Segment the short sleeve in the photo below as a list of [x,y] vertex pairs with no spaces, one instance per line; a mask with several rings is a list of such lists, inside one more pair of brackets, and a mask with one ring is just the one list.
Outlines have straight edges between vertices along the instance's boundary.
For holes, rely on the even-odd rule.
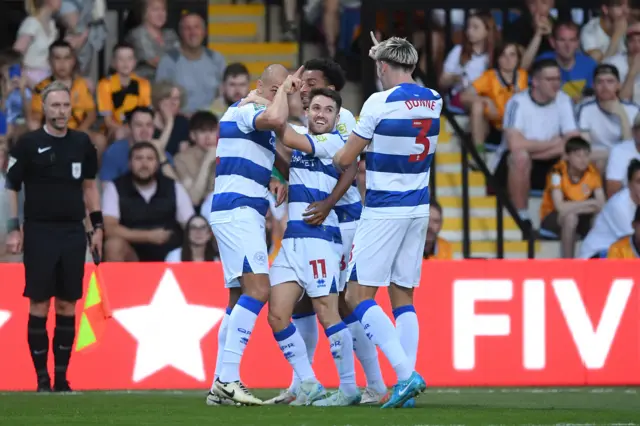
[[603,188],[602,176],[598,172],[594,167],[592,175],[592,190],[596,191],[595,190]]
[[149,81],[145,79],[141,79],[140,84],[140,92],[138,102],[138,106],[143,107],[149,107],[151,104],[151,86]]
[[617,181],[624,182],[626,177],[628,165],[629,161],[624,151],[624,143],[615,146],[612,148],[607,164],[606,172],[606,176],[607,180]]
[[84,143],[85,147],[85,155],[83,167],[83,178],[86,180],[95,180],[98,172],[98,160],[97,151],[94,145],[89,138],[87,134],[81,132],[81,135],[85,141]]
[[343,109],[340,113],[340,120],[336,128],[341,135],[345,138],[349,136],[354,129],[356,125],[356,121],[353,115],[349,110]]
[[583,28],[580,35],[580,40],[582,47],[583,51],[587,52],[595,50],[600,50],[600,48],[597,37],[593,32],[591,22],[589,22]]
[[247,104],[237,109],[235,115],[236,121],[238,126],[243,132],[247,133],[256,130],[255,123],[258,116],[266,110],[266,108],[264,105],[252,104]]
[[176,220],[180,225],[184,227],[187,223],[191,217],[195,215],[195,211],[193,207],[192,202],[185,188],[179,183],[175,181],[176,207]]
[[353,131],[355,134],[363,139],[370,140],[373,138],[374,131],[381,119],[381,115],[384,114],[384,108],[385,104],[381,101],[386,94],[383,91],[378,93],[375,93],[369,97],[363,106],[357,123]]
[[165,81],[174,81],[175,67],[175,61],[166,53],[160,60],[157,67],[156,71],[155,80],[156,82]]
[[549,175],[548,181],[547,185],[550,190],[558,189],[562,189],[561,185],[562,183],[562,176],[560,172],[559,171],[554,169]]
[[96,110],[96,106],[94,98],[85,81],[83,80],[81,84],[80,90],[82,91],[80,97],[80,101],[82,104],[82,109],[87,112],[91,112]]
[[15,191],[20,191],[23,182],[28,159],[26,145],[28,142],[24,135],[12,148],[9,154],[7,169],[6,179],[5,188]]
[[561,134],[564,135],[578,130],[578,125],[577,127],[574,111],[573,104],[569,96],[564,94],[565,93],[560,92],[560,102],[558,103],[559,111],[561,119],[560,122],[561,130]]
[[524,125],[526,121],[526,117],[524,117],[524,112],[517,98],[511,98],[508,102],[506,106],[505,114],[503,120],[503,129],[512,129],[521,131],[524,131]]
[[100,168],[99,175],[100,180],[104,182],[112,181],[119,177],[119,169],[118,158],[115,151],[115,142],[105,151],[102,157],[101,162]]
[[314,135],[306,134],[314,149],[314,157],[322,159],[332,159],[337,152],[344,146],[344,141],[340,135],[335,133],[326,133],[328,134]]
[[589,119],[588,118],[588,109],[581,105],[581,106],[578,107],[577,114],[577,126],[580,131],[584,131],[586,132],[590,131],[591,127],[591,124]]
[[111,86],[107,79],[103,79],[98,83],[97,94],[97,105],[100,115],[105,116],[109,115],[113,115],[115,109],[113,104]]
[[489,70],[484,72],[481,76],[472,83],[473,88],[474,88],[478,95],[482,96],[486,96],[489,94],[491,75],[493,71]]
[[37,19],[37,18],[30,16],[23,20],[21,24],[17,33],[18,37],[23,36],[28,36],[35,37],[40,29],[41,25]]
[[460,64],[461,55],[462,51],[462,45],[455,45],[451,50],[447,56],[444,63],[443,70],[445,73],[454,74],[462,74],[462,68]]
[[112,217],[119,220],[120,219],[119,200],[119,195],[115,186],[114,182],[105,182],[104,185],[102,197],[102,207],[103,215],[108,217]]
[[43,113],[42,102],[41,92],[37,87],[33,90],[31,100],[31,111],[36,114],[38,115],[42,115]]
[[182,250],[180,247],[169,252],[166,257],[165,260],[166,263],[178,263],[182,262],[181,257],[182,259]]

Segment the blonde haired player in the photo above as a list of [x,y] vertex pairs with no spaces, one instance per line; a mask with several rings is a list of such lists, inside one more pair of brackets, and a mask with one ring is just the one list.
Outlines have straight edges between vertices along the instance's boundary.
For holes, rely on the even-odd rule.
[[[334,157],[333,161],[337,168],[344,170],[366,149],[366,188],[365,203],[354,239],[352,254],[348,269],[347,301],[367,332],[367,336],[382,350],[398,376],[398,382],[389,394],[383,408],[402,407],[427,388],[425,381],[415,370],[419,333],[418,322],[413,302],[413,290],[419,285],[423,250],[428,225],[429,207],[429,174],[439,132],[439,119],[442,107],[442,98],[436,91],[416,85],[411,75],[418,61],[418,54],[414,46],[404,39],[393,37],[378,44],[372,32],[373,46],[369,52],[376,64],[377,74],[383,86],[384,91],[373,94],[364,104],[355,128],[345,145]],[[389,287],[389,294],[396,320],[396,327],[374,300],[378,287]]]

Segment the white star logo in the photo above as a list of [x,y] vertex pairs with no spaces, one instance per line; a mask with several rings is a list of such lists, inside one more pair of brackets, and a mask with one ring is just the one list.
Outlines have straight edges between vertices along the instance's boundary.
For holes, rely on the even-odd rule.
[[138,342],[133,375],[133,382],[139,382],[166,367],[171,366],[200,381],[204,381],[206,377],[200,341],[225,315],[225,310],[206,306],[188,304],[172,271],[167,268],[150,303],[145,305],[115,310],[112,315]]
[[11,312],[10,311],[0,310],[0,328],[9,320],[11,316]]

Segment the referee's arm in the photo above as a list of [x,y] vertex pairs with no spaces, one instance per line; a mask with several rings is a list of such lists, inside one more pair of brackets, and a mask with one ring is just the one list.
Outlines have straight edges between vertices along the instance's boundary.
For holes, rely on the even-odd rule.
[[96,149],[87,136],[87,142],[85,154],[85,172],[82,184],[85,207],[89,214],[89,217],[93,230],[91,237],[91,252],[98,255],[98,259],[93,259],[97,261],[102,258],[102,252],[104,233],[104,220],[100,205],[100,196],[97,184],[95,179],[98,171],[98,162]]
[[10,153],[5,186],[7,192],[9,204],[9,218],[7,222],[7,230],[8,234],[6,243],[8,251],[13,254],[19,254],[22,250],[22,236],[20,230],[20,224],[18,214],[19,209],[18,198],[18,193],[20,192],[24,179],[27,160],[26,146],[27,142],[23,137],[14,146]]

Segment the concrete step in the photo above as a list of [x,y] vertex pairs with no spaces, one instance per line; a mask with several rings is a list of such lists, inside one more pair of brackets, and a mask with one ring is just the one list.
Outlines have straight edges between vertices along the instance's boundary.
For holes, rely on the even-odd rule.
[[[472,216],[470,219],[470,231],[494,231],[497,227],[497,221],[495,217],[482,217]],[[455,231],[462,232],[463,226],[463,221],[461,217],[452,217],[445,214],[443,221],[443,231]],[[503,227],[504,231],[516,231],[520,233],[519,228],[514,220],[509,216],[504,218]]]
[[222,54],[229,63],[234,62],[241,62],[248,66],[247,64],[254,62],[283,63],[291,63],[297,66],[297,61],[298,45],[295,43],[209,43],[208,47]]
[[210,43],[258,42],[265,40],[265,7],[261,4],[250,5],[209,5],[208,12],[209,16],[208,33],[208,39]]

